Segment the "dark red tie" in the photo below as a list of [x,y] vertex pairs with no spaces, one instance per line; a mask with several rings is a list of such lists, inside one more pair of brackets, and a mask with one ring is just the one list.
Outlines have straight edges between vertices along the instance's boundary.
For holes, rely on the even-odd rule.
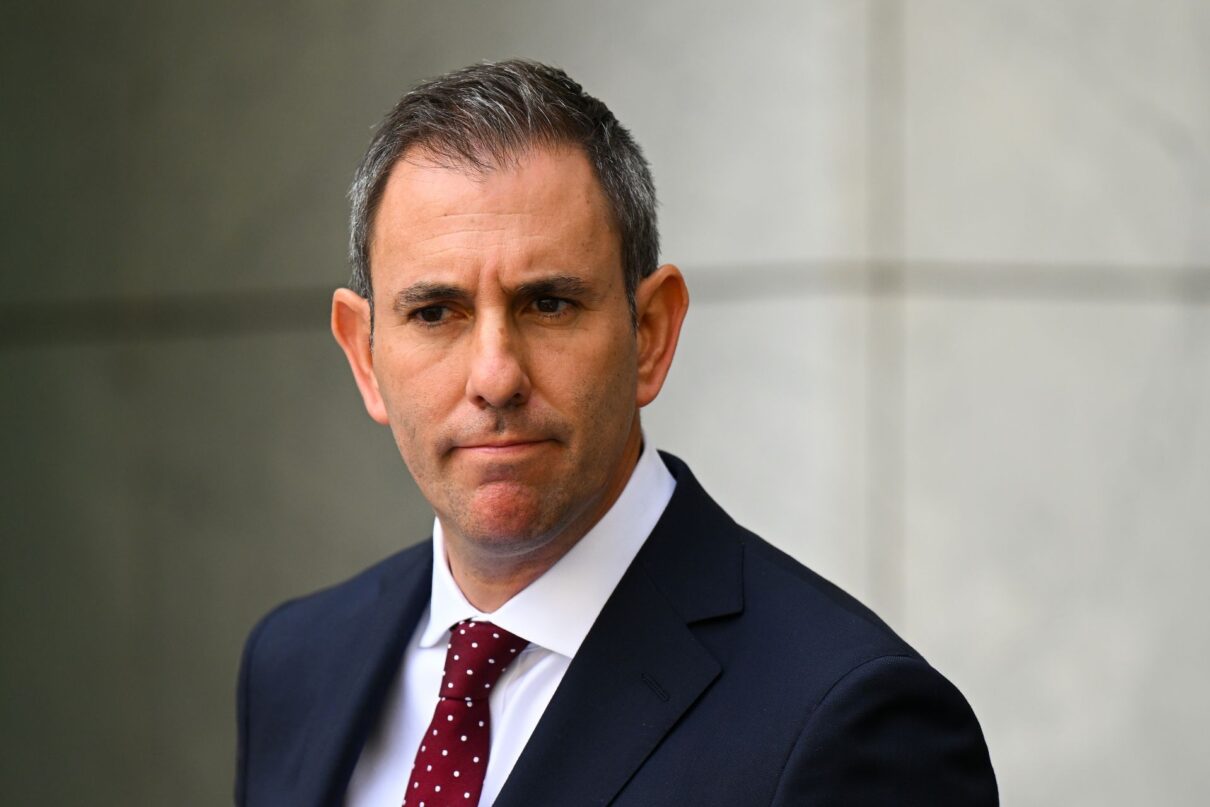
[[475,807],[480,798],[490,745],[490,716],[488,698],[495,683],[528,642],[488,622],[464,621],[452,627],[438,704],[432,720],[420,743],[403,803],[407,807],[448,807],[452,805]]

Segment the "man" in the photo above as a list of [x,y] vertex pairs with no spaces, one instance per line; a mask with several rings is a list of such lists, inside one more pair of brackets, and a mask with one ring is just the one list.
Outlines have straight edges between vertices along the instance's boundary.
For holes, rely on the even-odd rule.
[[422,85],[403,98],[376,133],[352,188],[352,287],[334,293],[331,323],[371,418],[390,427],[402,456],[436,515],[432,537],[339,586],[284,605],[260,622],[248,641],[241,670],[237,802],[251,807],[329,805],[739,805],[996,804],[995,781],[979,726],[960,694],[866,608],[735,523],[705,494],[684,464],[644,442],[638,411],[657,397],[675,352],[689,294],[676,266],[658,265],[654,188],[639,148],[606,108],[561,72],[543,65],[514,61],[465,68]]

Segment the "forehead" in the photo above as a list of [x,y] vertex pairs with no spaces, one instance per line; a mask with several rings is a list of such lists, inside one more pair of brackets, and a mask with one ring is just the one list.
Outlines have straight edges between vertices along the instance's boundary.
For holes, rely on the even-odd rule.
[[516,266],[526,263],[606,262],[620,267],[620,251],[608,204],[592,166],[580,149],[533,149],[508,162],[483,170],[463,165],[452,165],[423,150],[411,150],[391,168],[371,229],[370,256],[376,281],[382,272],[396,273],[403,267],[415,270],[489,261]]

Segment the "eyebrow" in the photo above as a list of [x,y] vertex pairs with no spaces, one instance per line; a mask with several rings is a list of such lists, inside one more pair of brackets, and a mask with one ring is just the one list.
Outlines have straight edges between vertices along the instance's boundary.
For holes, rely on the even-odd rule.
[[[420,306],[440,302],[452,301],[465,302],[470,301],[473,295],[465,289],[458,286],[427,281],[419,281],[396,293],[393,305],[395,311],[403,313]],[[512,294],[530,299],[544,297],[595,298],[600,296],[592,292],[591,286],[580,277],[573,275],[552,275],[523,283],[516,287]]]
[[454,300],[461,301],[468,300],[471,296],[465,289],[451,285],[424,281],[420,281],[407,287],[396,294],[393,306],[397,312],[403,312],[418,306],[440,301],[449,301]]
[[592,294],[590,286],[582,278],[572,275],[553,275],[520,284],[516,289],[516,294],[529,298],[552,297],[568,297],[572,298],[597,297]]

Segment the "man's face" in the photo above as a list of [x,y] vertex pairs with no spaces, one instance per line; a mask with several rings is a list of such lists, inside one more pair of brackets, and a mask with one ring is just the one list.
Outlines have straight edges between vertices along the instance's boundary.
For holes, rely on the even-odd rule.
[[603,514],[623,487],[638,454],[639,438],[636,339],[625,292],[619,245],[604,197],[587,158],[577,150],[538,150],[481,176],[433,164],[422,151],[406,155],[391,171],[374,221],[370,252],[375,308],[372,377],[382,404],[374,417],[389,424],[404,460],[453,541],[496,554],[521,555],[563,537],[575,541]]

